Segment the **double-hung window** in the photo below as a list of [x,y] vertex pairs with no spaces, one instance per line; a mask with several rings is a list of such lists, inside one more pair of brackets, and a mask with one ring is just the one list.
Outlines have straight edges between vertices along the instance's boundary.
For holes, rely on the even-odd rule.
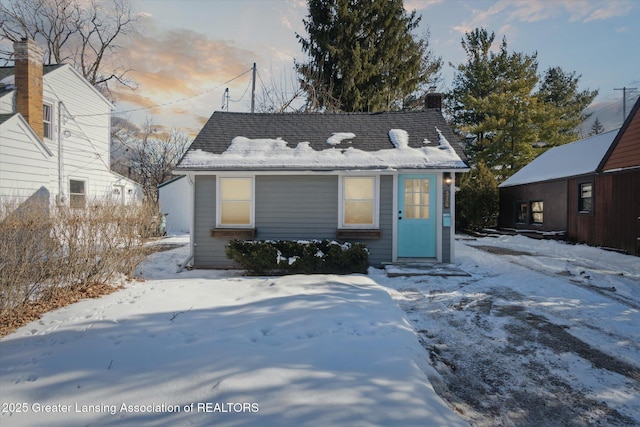
[[77,180],[71,179],[69,182],[70,206],[73,208],[81,208],[85,207],[86,203],[86,181],[82,180]]
[[43,128],[44,138],[51,139],[53,135],[53,108],[51,104],[43,103]]
[[579,190],[578,209],[580,213],[591,213],[593,208],[593,183],[580,183],[579,186]]
[[378,228],[378,208],[379,178],[375,176],[343,176],[340,180],[340,228],[351,228],[374,229]]
[[219,177],[217,191],[217,227],[253,227],[254,221],[254,185],[253,178],[249,177]]

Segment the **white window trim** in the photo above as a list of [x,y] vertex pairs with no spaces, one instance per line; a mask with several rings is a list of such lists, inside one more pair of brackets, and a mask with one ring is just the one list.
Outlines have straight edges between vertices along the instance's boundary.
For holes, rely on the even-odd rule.
[[45,130],[47,127],[49,130],[49,136],[44,138],[48,140],[54,140],[54,118],[55,116],[54,103],[50,102],[46,100],[43,100],[43,113],[44,111],[44,105],[49,106],[50,116],[48,122],[44,120],[44,114],[43,117],[43,136],[46,131]]
[[[231,176],[216,176],[216,228],[255,228],[255,176],[247,175],[235,175]],[[221,224],[221,183],[223,179],[240,179],[250,179],[251,183],[250,217],[250,224]]]
[[[380,175],[357,175],[351,174],[349,175],[339,175],[339,184],[338,195],[339,199],[338,220],[338,228],[343,229],[379,229],[379,217],[380,195]],[[373,198],[374,202],[373,211],[373,224],[344,224],[344,182],[345,178],[370,178],[374,179],[374,191]]]
[[72,206],[71,200],[71,196],[74,195],[79,195],[79,193],[72,193],[71,190],[71,181],[76,181],[85,183],[84,184],[84,207],[86,207],[89,200],[89,183],[87,178],[86,178],[69,177],[67,181],[67,189],[69,196],[68,198],[69,202],[69,206]]

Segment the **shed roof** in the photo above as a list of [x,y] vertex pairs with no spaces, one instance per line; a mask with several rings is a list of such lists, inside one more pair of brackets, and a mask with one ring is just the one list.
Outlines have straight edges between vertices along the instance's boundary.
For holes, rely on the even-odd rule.
[[513,175],[500,185],[500,187],[507,187],[582,175],[596,172],[597,168],[612,144],[619,130],[613,130],[584,139],[549,149]]
[[304,113],[265,114],[214,112],[179,163],[177,170],[298,169],[402,168],[467,168],[464,155],[455,135],[438,110],[368,113]]

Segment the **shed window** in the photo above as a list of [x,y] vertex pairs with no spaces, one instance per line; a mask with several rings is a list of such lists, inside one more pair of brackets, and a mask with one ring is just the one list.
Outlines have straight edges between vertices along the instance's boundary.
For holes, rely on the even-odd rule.
[[515,213],[515,217],[516,223],[520,223],[524,224],[527,223],[528,219],[528,203],[526,202],[517,202],[516,205]]
[[366,228],[376,228],[378,225],[377,213],[378,181],[376,177],[343,177],[341,181],[341,227]]
[[579,195],[578,208],[580,213],[591,213],[593,208],[593,192],[592,183],[583,183],[579,185]]
[[218,179],[218,226],[249,227],[253,225],[253,179],[249,177],[235,178],[237,177],[229,178],[224,177]]
[[69,192],[70,196],[70,206],[74,208],[81,208],[85,207],[86,201],[86,182],[81,180],[76,180],[70,179],[70,188]]
[[531,222],[535,224],[542,224],[544,219],[544,216],[543,201],[533,201],[535,202],[531,202]]

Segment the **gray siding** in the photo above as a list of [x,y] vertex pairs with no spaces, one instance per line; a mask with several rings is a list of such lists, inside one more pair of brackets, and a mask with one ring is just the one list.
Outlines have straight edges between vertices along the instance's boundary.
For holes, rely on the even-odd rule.
[[451,227],[442,227],[442,263],[451,263]]
[[282,176],[256,176],[256,217],[257,239],[281,239],[286,240],[335,238],[338,221],[338,176]]
[[[307,239],[335,239],[338,225],[338,176],[298,175],[300,176],[268,175],[255,177],[255,224],[257,232],[256,239],[282,239],[286,240]],[[210,229],[215,227],[215,209],[216,193],[215,176],[197,175],[195,182],[195,231],[194,266],[201,267],[230,268],[234,266],[226,257],[224,251],[228,239],[210,238]],[[392,207],[393,181],[391,176],[382,176],[380,186],[380,227],[382,231],[382,239],[363,240],[369,249],[371,264],[377,266],[384,262],[390,262],[392,257],[392,226],[393,216]]]
[[194,211],[195,215],[194,228],[194,267],[230,268],[234,265],[225,257],[225,245],[228,240],[214,238],[210,237],[210,230],[216,226],[216,176],[211,176],[197,175],[195,178],[195,202]]
[[380,177],[380,189],[379,224],[382,234],[381,239],[371,240],[362,240],[366,243],[369,250],[369,261],[372,266],[378,267],[384,262],[392,262],[393,222],[394,218],[393,211],[393,177],[385,175]]

